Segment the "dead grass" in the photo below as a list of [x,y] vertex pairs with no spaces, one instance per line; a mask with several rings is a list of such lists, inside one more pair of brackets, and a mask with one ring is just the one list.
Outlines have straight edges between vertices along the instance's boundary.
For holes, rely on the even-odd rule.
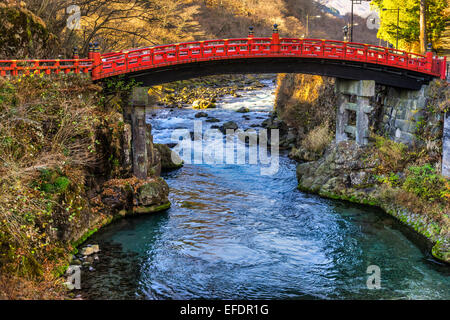
[[328,123],[330,132],[335,130],[336,112],[337,97],[334,91],[334,80],[330,78],[309,75],[297,74],[280,74],[277,81],[278,83],[276,95],[275,108],[279,116],[291,127],[296,128],[301,138],[305,138],[306,134],[318,126]]
[[0,275],[0,300],[62,300],[65,296],[60,281],[54,279],[50,280],[43,280],[37,281],[25,279],[21,277],[6,275]]
[[[72,220],[74,225],[84,209],[83,201],[79,196],[85,185],[86,168],[93,167],[97,163],[95,131],[99,116],[96,95],[99,88],[91,84],[90,80],[77,76],[64,76],[57,78],[41,78],[34,76],[29,76],[10,81],[0,80],[0,191],[2,195],[0,199],[0,297],[7,299],[51,299],[58,298],[60,294],[55,286],[57,282],[51,269],[66,253],[59,237],[60,227]],[[49,192],[43,190],[44,183],[48,186]],[[54,177],[46,179],[45,174]]]
[[321,154],[333,139],[333,135],[330,131],[329,125],[327,122],[324,124],[316,127],[312,130],[306,135],[305,139],[302,140],[302,146],[307,150],[319,154]]
[[405,168],[406,164],[410,162],[412,158],[412,153],[410,153],[407,146],[401,143],[398,143],[380,136],[373,135],[372,137],[375,141],[375,146],[373,151],[376,158],[380,159],[380,163],[377,169],[377,173],[381,174],[385,173],[402,171]]

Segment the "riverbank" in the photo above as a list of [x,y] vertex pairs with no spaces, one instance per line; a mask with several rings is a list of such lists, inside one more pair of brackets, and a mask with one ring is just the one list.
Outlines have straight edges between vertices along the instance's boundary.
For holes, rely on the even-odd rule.
[[433,246],[431,252],[435,258],[446,263],[450,263],[450,220],[448,214],[450,207],[448,198],[450,194],[448,181],[436,174],[435,170],[430,165],[416,166],[409,166],[407,173],[397,173],[377,174],[377,169],[381,164],[379,156],[380,152],[375,146],[364,148],[358,147],[355,142],[344,142],[327,148],[323,157],[316,161],[302,163],[297,166],[298,188],[303,191],[315,193],[328,198],[344,200],[356,203],[378,207],[429,240]]
[[[440,175],[440,160],[442,156],[442,146],[440,140],[442,133],[442,118],[438,114],[448,108],[449,88],[439,82],[432,83],[429,92],[427,109],[422,111],[420,125],[416,131],[417,144],[411,147],[376,135],[382,133],[382,122],[379,118],[384,93],[379,87],[376,99],[370,102],[375,108],[370,125],[373,131],[369,146],[359,147],[353,142],[345,142],[335,145],[333,139],[336,103],[329,104],[336,100],[332,81],[315,76],[283,75],[279,78],[279,85],[277,99],[277,113],[274,118],[285,122],[296,134],[296,144],[289,155],[300,163],[297,167],[298,186],[300,190],[318,194],[324,197],[379,207],[430,241],[432,248],[431,253],[437,260],[450,263],[450,181]],[[303,113],[306,117],[298,117]],[[310,110],[320,110],[314,113]]]
[[273,75],[219,75],[174,82],[162,85],[151,87],[149,93],[155,97],[158,105],[168,108],[174,108],[193,107],[196,109],[208,109],[215,108],[218,100],[226,96],[231,96],[239,99],[240,94],[237,92],[242,90],[249,91],[254,91],[263,88],[265,85],[260,81],[268,80],[272,80],[277,76]]
[[[121,111],[124,101],[132,89],[132,83],[125,86],[108,83],[108,92],[104,92],[102,87],[95,85],[86,77],[73,75],[47,78],[32,75],[11,81],[1,81],[0,86],[0,99],[3,117],[2,136],[2,160],[0,184],[4,195],[0,202],[2,220],[0,244],[3,250],[0,258],[2,273],[2,297],[8,299],[65,299],[66,295],[63,284],[68,265],[87,258],[77,250],[94,234],[112,222],[128,216],[150,214],[166,210],[171,206],[168,198],[169,188],[163,179],[152,175],[144,181],[131,177],[131,125],[125,122]],[[222,77],[203,80],[194,80],[190,87],[218,82],[209,92],[218,96],[224,95],[223,90],[233,87],[244,88],[248,85],[261,86],[256,78],[234,77],[228,82]],[[151,172],[168,171],[182,167],[171,162],[169,147],[162,145],[154,145],[159,165]],[[191,98],[199,98],[204,91],[194,91]],[[171,84],[177,89],[189,82]],[[175,90],[173,94],[185,92]]]
[[[90,270],[86,270],[82,279],[82,290],[75,292],[85,299],[339,299],[448,299],[448,268],[431,261],[426,248],[426,242],[411,230],[380,210],[341,201],[331,200],[297,190],[296,162],[288,158],[288,150],[279,153],[279,170],[273,175],[261,175],[260,170],[264,164],[209,164],[186,164],[178,170],[163,174],[171,189],[169,198],[173,206],[163,213],[120,220],[104,228],[90,238],[88,243],[99,244],[101,249]],[[252,128],[258,131],[263,121],[273,127],[279,123],[265,122],[273,108],[275,86],[269,81],[266,87],[253,91],[239,91],[240,97],[226,96],[218,100],[216,108],[201,111],[219,120],[213,123],[203,121],[202,128],[204,132],[214,125],[220,126],[232,120],[242,130]],[[173,130],[180,128],[192,131],[199,111],[192,108],[159,108],[151,110],[148,117],[156,143],[170,143]],[[372,264],[381,268],[382,290],[367,290],[367,268]],[[235,111],[246,107],[250,111],[243,114]],[[205,141],[203,149],[213,147]]]
[[96,231],[116,219],[132,214],[157,212],[169,208],[168,194],[169,189],[164,180],[152,175],[146,180],[139,180],[131,176],[131,125],[124,122],[118,98],[127,94],[118,90],[112,95],[105,96],[102,88],[94,84],[87,77],[76,75],[67,75],[43,78],[36,75],[30,75],[10,81],[0,79],[0,104],[2,119],[0,130],[1,175],[0,184],[2,196],[0,200],[0,239],[1,297],[7,299],[64,299],[66,294],[61,283],[65,281],[61,276],[65,271],[77,247]]

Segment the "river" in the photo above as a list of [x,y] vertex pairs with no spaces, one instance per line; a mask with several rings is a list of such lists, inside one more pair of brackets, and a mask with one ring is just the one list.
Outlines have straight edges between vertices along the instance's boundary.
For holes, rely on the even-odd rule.
[[[387,214],[375,209],[322,198],[301,192],[296,187],[295,162],[289,159],[284,151],[279,155],[279,171],[273,175],[260,175],[260,165],[247,164],[243,165],[225,164],[221,165],[187,164],[181,169],[163,175],[170,187],[171,208],[165,212],[121,220],[99,231],[87,243],[100,243],[99,261],[82,273],[82,297],[89,299],[361,299],[450,299],[450,269],[432,260],[426,242]],[[220,123],[203,123],[203,129],[232,120],[244,129],[260,124],[274,107],[274,83],[266,81],[267,87],[253,91],[243,91],[240,98],[225,97],[219,101],[217,108],[205,110],[209,115],[219,119]],[[197,109],[156,109],[147,118],[153,126],[154,142],[169,144],[172,131],[177,128],[186,128],[192,131]],[[380,271],[380,289],[367,289],[368,266],[378,266]],[[244,115],[234,111],[245,105],[252,111]]]

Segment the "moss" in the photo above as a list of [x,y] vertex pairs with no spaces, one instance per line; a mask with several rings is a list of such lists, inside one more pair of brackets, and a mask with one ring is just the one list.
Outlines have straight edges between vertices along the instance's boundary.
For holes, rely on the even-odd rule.
[[72,252],[72,254],[76,254],[78,253],[78,249],[77,248],[82,244],[91,236],[98,231],[98,228],[94,228],[90,230],[89,230],[82,235],[79,239],[75,241],[71,244],[74,249]]
[[450,263],[450,252],[448,248],[446,248],[442,242],[439,241],[433,246],[432,251],[432,255],[436,258],[442,261],[444,261],[448,263]]
[[64,275],[67,270],[69,266],[69,263],[67,263],[56,267],[52,272],[55,277],[60,277]]
[[60,194],[66,192],[70,184],[70,180],[66,176],[62,175],[60,171],[58,170],[43,169],[40,173],[40,176],[38,180],[33,182],[34,186],[38,186],[39,190],[40,190],[46,193],[53,194]]
[[42,265],[38,263],[34,257],[30,256],[24,256],[23,255],[22,260],[20,267],[20,274],[25,275],[23,276],[28,276],[30,275],[40,277],[43,275],[43,270]]
[[166,203],[161,205],[156,206],[142,207],[135,208],[133,211],[135,213],[143,214],[148,213],[155,213],[163,211],[168,209],[172,206],[171,205],[170,201]]

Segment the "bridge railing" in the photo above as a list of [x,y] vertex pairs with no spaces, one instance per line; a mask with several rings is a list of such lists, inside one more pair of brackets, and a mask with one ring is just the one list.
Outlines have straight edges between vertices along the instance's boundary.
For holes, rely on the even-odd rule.
[[0,76],[4,77],[9,76],[15,76],[35,74],[43,74],[47,75],[65,73],[89,73],[92,68],[93,60],[89,59],[75,59],[59,60],[0,60]]
[[434,56],[429,52],[425,55],[414,54],[399,50],[365,44],[318,39],[279,38],[277,32],[270,37],[255,37],[198,41],[158,46],[136,49],[114,53],[100,54],[98,46],[88,54],[90,59],[47,60],[0,60],[0,76],[17,76],[22,74],[41,73],[49,74],[68,73],[86,73],[91,72],[94,80],[146,69],[163,67],[171,65],[220,59],[256,58],[265,57],[292,57],[330,59],[361,62],[392,67],[420,72],[445,79],[446,71],[446,60]]
[[98,73],[98,78],[107,77],[123,73],[132,72],[148,68],[156,68],[176,64],[217,59],[227,59],[259,57],[292,57],[315,58],[334,59],[363,62],[388,66],[420,72],[442,77],[445,72],[445,60],[435,57],[431,54],[423,55],[410,53],[400,50],[364,44],[329,40],[315,39],[282,38],[277,41],[273,38],[263,38],[250,37],[246,38],[200,41],[144,48],[116,54],[110,54],[102,59],[102,72]]

